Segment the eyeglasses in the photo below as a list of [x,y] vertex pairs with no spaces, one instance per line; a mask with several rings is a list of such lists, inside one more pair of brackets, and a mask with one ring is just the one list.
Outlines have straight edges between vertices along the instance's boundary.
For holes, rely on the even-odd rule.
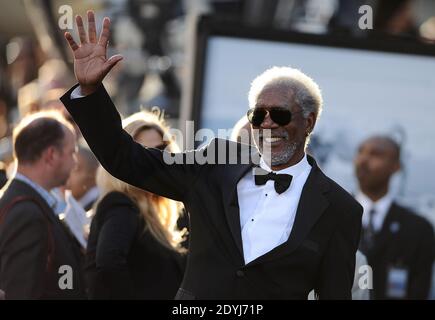
[[291,111],[285,108],[279,107],[274,107],[269,109],[257,108],[252,109],[248,110],[247,115],[248,121],[254,126],[260,126],[263,122],[268,113],[273,122],[281,126],[284,126],[290,123],[294,114],[301,113],[302,111],[292,113]]

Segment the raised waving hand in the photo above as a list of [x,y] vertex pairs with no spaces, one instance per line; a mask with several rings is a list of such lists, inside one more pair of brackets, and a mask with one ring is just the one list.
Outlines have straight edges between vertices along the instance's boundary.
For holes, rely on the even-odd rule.
[[95,16],[93,11],[87,11],[88,25],[88,32],[86,32],[81,15],[76,16],[76,21],[78,34],[80,41],[80,45],[74,40],[70,32],[65,32],[65,37],[73,53],[74,59],[74,70],[76,79],[80,85],[82,94],[87,95],[95,91],[109,71],[124,57],[117,55],[107,58],[107,48],[110,31],[110,18],[104,17],[102,30],[98,39],[97,36],[95,20]]

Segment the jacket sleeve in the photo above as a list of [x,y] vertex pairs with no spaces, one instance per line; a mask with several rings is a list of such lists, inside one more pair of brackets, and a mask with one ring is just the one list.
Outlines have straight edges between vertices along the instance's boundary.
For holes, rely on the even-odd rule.
[[123,130],[120,116],[102,84],[97,91],[90,95],[82,98],[71,99],[71,93],[77,86],[70,89],[61,99],[63,103],[79,127],[86,141],[104,168],[115,177],[128,183],[156,194],[182,202],[195,180],[201,167],[193,161],[199,151],[189,151],[184,153],[174,154],[153,148],[145,148],[135,142],[129,134]]
[[0,287],[5,293],[6,299],[37,299],[41,298],[45,288],[46,267],[48,255],[48,237],[47,224],[42,214],[38,214],[39,210],[35,205],[26,203],[20,203],[13,207],[7,214],[3,223],[2,230],[3,230],[0,241],[1,260],[0,271]]
[[428,222],[425,221],[421,223],[418,234],[419,243],[415,255],[414,263],[411,268],[409,281],[408,294],[409,299],[416,299],[423,300],[428,299],[431,287],[435,248],[435,244],[433,228]]
[[135,240],[135,236],[138,230],[138,212],[127,205],[115,205],[117,206],[106,207],[105,212],[98,212],[104,216],[98,239],[96,254],[97,283],[94,298],[98,299],[102,298],[115,299],[129,299],[133,298],[133,285],[131,276],[129,270],[127,260],[131,248]]
[[346,210],[341,214],[334,232],[328,244],[325,255],[321,263],[320,273],[315,291],[319,299],[352,299],[351,292],[354,280],[356,252],[358,247],[360,237],[362,208],[359,204],[355,205]]

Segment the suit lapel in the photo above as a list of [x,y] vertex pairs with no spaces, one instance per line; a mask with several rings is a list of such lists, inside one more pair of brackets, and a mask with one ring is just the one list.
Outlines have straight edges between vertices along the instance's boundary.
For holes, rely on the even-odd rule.
[[252,167],[251,165],[233,165],[231,169],[226,171],[231,175],[227,178],[231,179],[230,187],[226,189],[224,194],[225,200],[225,214],[228,225],[234,241],[237,247],[243,262],[243,249],[241,233],[240,218],[240,210],[238,201],[237,184],[239,181]]
[[329,183],[324,175],[320,170],[312,157],[308,156],[308,160],[312,167],[311,171],[304,186],[298,206],[292,230],[288,240],[284,243],[265,254],[250,262],[248,265],[252,265],[265,262],[270,260],[279,258],[283,256],[292,253],[303,241],[307,236],[314,225],[329,205],[329,201],[324,194],[329,190]]
[[238,250],[239,258],[243,262],[244,260],[243,247],[240,222],[240,210],[238,200],[237,185],[241,178],[249,172],[255,164],[259,163],[260,156],[256,149],[250,146],[239,144],[238,154],[239,153],[238,161],[241,159],[240,154],[242,152],[249,152],[250,156],[249,159],[249,163],[245,164],[234,164],[228,165],[224,171],[225,178],[224,179],[223,195],[225,207],[225,217],[228,224],[231,235]]

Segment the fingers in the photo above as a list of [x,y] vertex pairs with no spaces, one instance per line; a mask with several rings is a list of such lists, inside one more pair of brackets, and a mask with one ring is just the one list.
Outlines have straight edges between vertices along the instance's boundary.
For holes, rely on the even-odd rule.
[[103,26],[98,43],[106,48],[110,33],[110,19],[106,17],[105,17],[103,21]]
[[114,55],[107,60],[104,65],[104,73],[107,74],[117,63],[123,59],[123,56],[119,55]]
[[77,50],[79,47],[73,38],[70,32],[65,32],[64,36],[67,41],[68,41],[69,45],[72,50],[73,51]]
[[76,18],[76,22],[78,29],[78,33],[81,43],[83,44],[87,42],[87,38],[85,30],[83,23],[82,17],[79,15],[77,15]]
[[89,11],[87,12],[88,20],[88,32],[89,42],[94,43],[98,42],[97,41],[96,27],[95,20],[95,16],[93,11]]

